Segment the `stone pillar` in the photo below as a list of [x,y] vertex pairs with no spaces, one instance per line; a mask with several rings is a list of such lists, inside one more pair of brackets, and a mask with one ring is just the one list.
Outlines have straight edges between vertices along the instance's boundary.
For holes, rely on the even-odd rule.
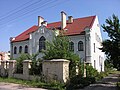
[[2,60],[4,61],[1,61],[1,73],[0,71],[1,76],[5,76],[6,72],[6,61]]
[[70,61],[63,59],[54,59],[52,60],[44,60],[43,63],[42,67],[43,71],[43,74],[48,82],[51,80],[57,80],[63,83],[66,83],[69,78],[69,63]]
[[31,65],[30,65],[32,61],[33,60],[24,60],[23,63],[23,73],[24,79],[28,80],[29,78],[29,68],[31,68]]
[[1,68],[1,64],[2,60],[0,60],[0,70]]
[[16,60],[10,60],[9,63],[9,70],[8,75],[9,77],[13,77],[14,72],[15,70]]

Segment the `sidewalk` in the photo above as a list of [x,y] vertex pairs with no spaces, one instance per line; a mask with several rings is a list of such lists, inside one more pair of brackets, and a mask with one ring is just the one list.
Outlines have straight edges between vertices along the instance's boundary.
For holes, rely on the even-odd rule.
[[120,75],[120,74],[110,74],[110,75],[104,78],[100,81],[95,84],[91,84],[91,85],[83,89],[78,89],[81,90],[117,90],[116,85],[116,84],[119,80],[119,78],[118,78]]

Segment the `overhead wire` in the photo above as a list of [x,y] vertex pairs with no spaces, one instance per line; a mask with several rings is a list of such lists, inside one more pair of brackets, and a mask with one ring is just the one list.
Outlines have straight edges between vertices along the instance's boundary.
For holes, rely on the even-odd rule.
[[29,5],[22,8],[21,9],[11,13],[6,15],[7,16],[5,16],[1,18],[0,17],[0,21],[2,21],[8,17],[13,15],[27,8],[32,6],[32,5],[40,3],[40,1],[41,1],[43,0],[39,0]]
[[[20,17],[19,18],[21,18],[26,15],[28,16],[28,14],[31,15],[36,13],[32,13],[37,11],[41,11],[41,12],[47,9],[55,7],[54,7],[62,4],[62,2],[59,2],[45,8],[42,8],[42,7],[47,6],[46,4],[42,6],[41,6],[41,8],[39,7],[40,9],[37,8],[31,13],[31,11],[28,13],[28,12],[25,13]],[[18,18],[15,18],[10,21],[8,23],[15,21],[16,19],[18,19]],[[51,2],[47,3],[48,4],[51,3]],[[54,0],[55,2],[56,0]],[[65,0],[64,1],[65,2]],[[68,0],[69,1],[69,0]],[[53,2],[53,1],[52,2]],[[29,13],[30,13],[30,14]]]
[[27,4],[32,3],[30,2],[34,0],[31,0],[21,5],[16,8],[11,10],[4,14],[0,16],[0,20],[3,16],[4,17],[9,14],[14,12],[18,9],[19,9]]
[[[30,13],[32,13],[36,11],[34,10],[39,10],[48,5],[49,4],[50,4],[56,1],[57,0],[47,0],[47,3],[41,4],[39,7],[35,8],[31,9],[33,10],[27,10],[29,11],[22,14],[18,14],[20,15],[16,16],[8,21],[6,22],[8,23],[22,17]],[[0,25],[4,25],[2,24],[4,23],[0,24]],[[45,0],[45,2],[46,2],[46,1]]]

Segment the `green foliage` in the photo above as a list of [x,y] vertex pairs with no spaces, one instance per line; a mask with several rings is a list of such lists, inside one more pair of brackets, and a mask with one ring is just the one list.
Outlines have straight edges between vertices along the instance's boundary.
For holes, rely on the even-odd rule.
[[21,56],[15,60],[17,60],[17,63],[15,73],[23,73],[23,60],[30,60],[31,58],[29,54],[21,54]]
[[89,85],[90,84],[95,82],[95,78],[93,77],[82,77],[78,75],[79,76],[72,77],[70,80],[70,81],[66,87],[66,90],[73,90],[81,88],[85,88],[84,87]]
[[110,62],[111,61],[106,59],[104,63],[105,63],[105,72],[108,72],[112,70],[113,68],[113,64]]
[[42,60],[33,60],[31,64],[31,65],[30,72],[29,70],[30,75],[42,75]]
[[63,36],[57,36],[56,38],[55,36],[52,42],[46,42],[47,46],[46,44],[47,47],[45,51],[42,52],[46,55],[43,57],[46,61],[46,59],[50,60],[51,59],[56,59],[65,58],[66,59],[68,55],[69,49],[69,39],[67,37]]
[[47,60],[54,59],[66,59],[70,60],[70,66],[69,64],[70,70],[70,77],[74,76],[75,74],[76,76],[76,70],[75,72],[76,64],[77,66],[79,61],[80,63],[80,59],[79,56],[75,54],[69,50],[69,38],[65,36],[57,36],[56,38],[55,36],[52,42],[47,42],[47,43],[46,47],[47,46],[46,50],[43,51],[44,54],[43,59]]
[[0,76],[0,82],[4,82],[13,83],[19,84],[27,86],[40,88],[44,88],[52,90],[65,90],[64,87],[65,89],[65,85],[55,81],[49,83],[45,83],[40,81],[38,82],[34,81],[30,81],[18,79],[10,78],[1,78]]
[[111,19],[111,17],[107,19],[106,20],[106,25],[104,24],[102,25],[102,29],[103,28],[105,32],[107,32],[108,35],[110,39],[108,39],[104,41],[103,40],[102,46],[103,44],[103,48],[101,48],[104,53],[105,51],[105,53],[107,56],[108,60],[110,60],[110,61],[114,66],[114,68],[118,68],[116,69],[120,70],[120,25],[119,20],[117,16],[113,15]]

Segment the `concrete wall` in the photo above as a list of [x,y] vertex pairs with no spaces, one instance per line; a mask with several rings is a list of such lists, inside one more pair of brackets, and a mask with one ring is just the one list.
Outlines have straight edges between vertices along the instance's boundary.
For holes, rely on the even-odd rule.
[[67,81],[69,78],[69,61],[68,60],[60,59],[55,59],[51,60],[47,60],[43,61],[43,73],[46,78],[47,81],[56,80],[63,82],[67,82]]
[[[17,74],[15,73],[16,65],[16,60],[5,61],[1,61],[0,70],[0,75],[3,76],[7,76],[8,74],[8,77],[12,77],[20,79],[29,80],[40,80],[42,77],[46,82],[50,82],[51,80],[55,80],[59,81],[63,83],[67,82],[67,81],[69,78],[69,62],[68,60],[60,59],[57,59],[53,60],[47,60],[43,61],[43,65],[42,63],[43,70],[42,71],[43,75],[41,76],[29,75],[29,70],[31,67],[31,62],[33,61],[29,60],[24,60],[23,63],[23,73],[21,74]],[[7,61],[7,65],[6,63]]]

